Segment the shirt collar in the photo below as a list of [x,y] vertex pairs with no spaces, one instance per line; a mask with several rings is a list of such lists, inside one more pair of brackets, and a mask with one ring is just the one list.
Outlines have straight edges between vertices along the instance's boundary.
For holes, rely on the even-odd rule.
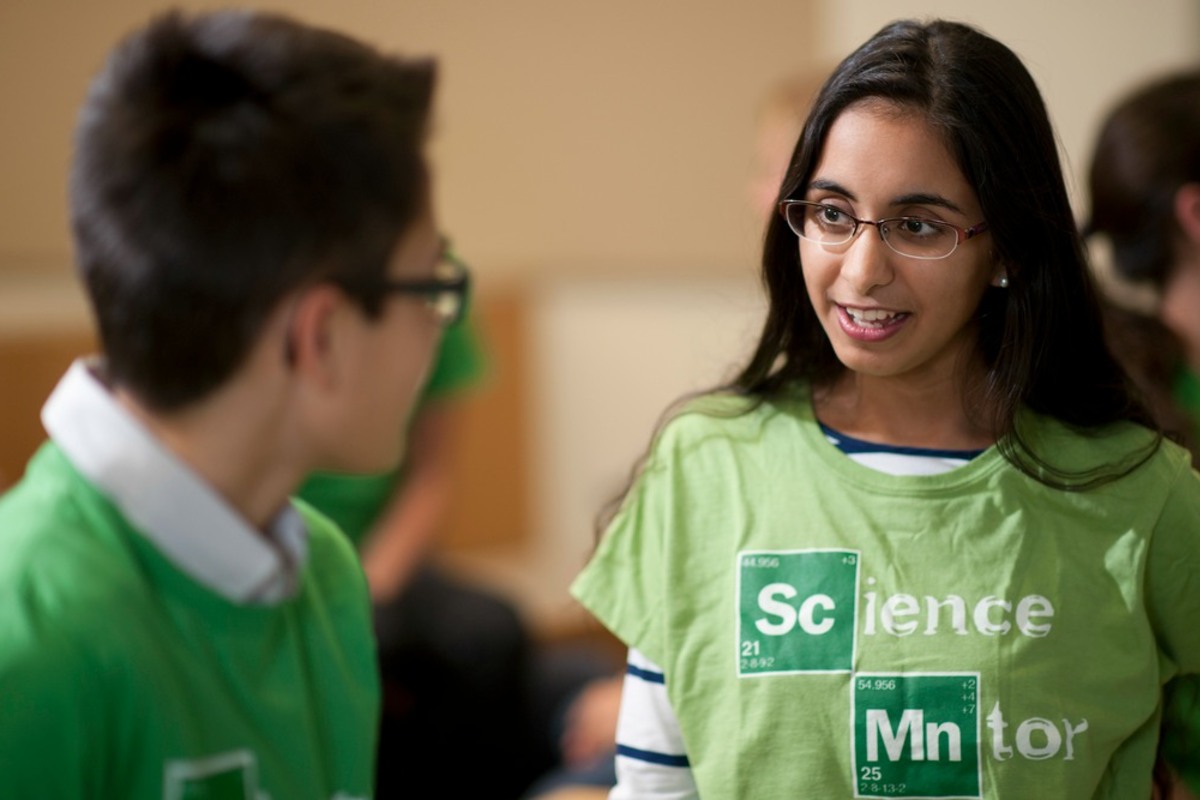
[[288,503],[271,522],[263,536],[191,468],[168,449],[128,410],[122,407],[94,371],[100,363],[77,360],[60,381],[42,409],[42,421],[51,438],[80,473],[106,494],[138,531],[181,571],[234,603],[277,604],[296,593],[307,558],[307,530],[299,513]]

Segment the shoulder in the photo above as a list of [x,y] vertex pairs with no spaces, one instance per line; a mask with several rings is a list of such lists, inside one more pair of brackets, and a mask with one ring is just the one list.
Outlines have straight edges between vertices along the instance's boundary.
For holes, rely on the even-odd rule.
[[364,580],[359,558],[350,539],[330,518],[303,500],[294,497],[292,502],[303,519],[309,534],[309,571],[320,581],[329,585],[351,584],[356,591]]
[[307,571],[310,580],[319,590],[319,595],[327,599],[342,598],[356,606],[362,603],[364,610],[368,592],[362,568],[356,551],[350,539],[329,517],[301,499],[292,498],[293,505],[303,518],[309,534],[309,557]]
[[50,444],[39,451],[22,480],[0,500],[0,609],[6,612],[20,605],[41,604],[63,614],[78,612],[92,619],[92,610],[126,602],[131,587],[138,583],[136,559],[125,543],[124,533],[128,526],[115,507],[73,469],[59,451]]
[[725,392],[700,395],[687,401],[669,413],[658,440],[674,442],[693,442],[713,438],[740,440],[757,438],[770,426],[803,424],[811,415],[804,412],[808,409],[797,397],[767,399]]
[[113,654],[120,651],[129,637],[140,635],[143,621],[138,617],[153,606],[135,556],[123,543],[119,530],[123,523],[117,512],[81,479],[59,471],[55,453],[42,452],[24,478],[0,503],[0,684],[19,698],[18,707],[5,705],[6,714],[27,711],[49,726],[61,711],[63,720],[78,719],[85,705],[93,709],[107,691],[100,686],[112,676]]
[[804,425],[813,424],[810,407],[803,394],[779,398],[767,399],[723,392],[698,396],[681,404],[667,415],[652,445],[651,463],[657,463],[674,456],[695,455],[697,451],[722,452],[753,450],[789,445],[795,439],[789,434],[796,434]]
[[349,539],[339,526],[326,514],[304,499],[297,497],[292,497],[292,504],[301,516],[308,531],[310,552],[313,556],[340,562],[357,562],[357,556]]
[[1018,420],[1018,433],[1051,475],[1071,475],[1086,478],[1101,476],[1117,477],[1116,486],[1147,482],[1153,485],[1165,486],[1190,469],[1190,457],[1186,450],[1149,429],[1131,422],[1120,422],[1094,429],[1080,429],[1043,415],[1025,411]]

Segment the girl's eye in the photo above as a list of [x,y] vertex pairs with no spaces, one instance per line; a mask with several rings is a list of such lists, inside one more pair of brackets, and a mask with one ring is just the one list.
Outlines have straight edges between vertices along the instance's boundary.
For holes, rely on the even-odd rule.
[[823,204],[815,207],[815,218],[823,228],[835,228],[839,229],[849,227],[853,227],[854,223],[848,213],[834,206]]
[[907,237],[918,238],[929,238],[947,235],[950,231],[949,225],[937,221],[915,218],[902,218],[897,227],[898,232]]

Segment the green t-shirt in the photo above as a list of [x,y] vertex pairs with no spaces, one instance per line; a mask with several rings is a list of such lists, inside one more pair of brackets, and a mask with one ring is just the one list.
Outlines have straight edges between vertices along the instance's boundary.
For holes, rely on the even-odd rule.
[[346,800],[371,797],[379,696],[365,582],[352,549],[329,522],[305,506],[300,508],[310,533],[309,556],[296,596],[277,605],[238,605],[204,587],[180,571],[126,521],[108,499],[81,477],[54,444],[46,444],[30,463],[24,479],[0,500],[0,795],[13,798],[159,800]]
[[1176,374],[1172,387],[1172,396],[1192,422],[1192,429],[1193,441],[1200,448],[1200,379],[1188,369],[1180,369]]
[[[897,477],[851,461],[823,436],[805,397],[753,407],[729,397],[704,399],[665,426],[637,483],[572,591],[617,636],[662,667],[698,790],[704,800],[744,798],[1132,798],[1149,796],[1164,682],[1200,667],[1200,481],[1182,450],[1168,443],[1131,475],[1088,492],[1057,491],[1020,473],[993,447],[964,466],[939,475]],[[1076,471],[1117,460],[1150,441],[1148,432],[1130,425],[1089,439],[1026,414],[1021,432],[1059,468]]]
[[[322,472],[310,476],[296,494],[317,508],[336,522],[358,547],[390,499],[395,485],[402,475],[402,466],[381,474],[356,475]],[[467,319],[447,329],[443,338],[430,377],[424,389],[421,402],[425,403],[454,394],[477,381],[483,372],[484,360],[478,341]]]

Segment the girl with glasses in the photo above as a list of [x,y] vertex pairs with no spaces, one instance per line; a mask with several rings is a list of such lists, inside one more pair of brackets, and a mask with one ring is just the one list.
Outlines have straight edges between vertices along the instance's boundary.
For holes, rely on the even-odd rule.
[[687,403],[661,431],[573,592],[631,648],[618,739],[618,798],[1053,798],[1150,797],[1164,686],[1200,668],[1200,481],[1182,450],[1164,440],[1105,345],[1097,302],[1067,197],[1049,117],[1030,74],[1008,48],[968,25],[903,21],[884,28],[838,66],[818,96],[796,146],[766,238],[762,269],[770,306],[758,346],[733,384]]

